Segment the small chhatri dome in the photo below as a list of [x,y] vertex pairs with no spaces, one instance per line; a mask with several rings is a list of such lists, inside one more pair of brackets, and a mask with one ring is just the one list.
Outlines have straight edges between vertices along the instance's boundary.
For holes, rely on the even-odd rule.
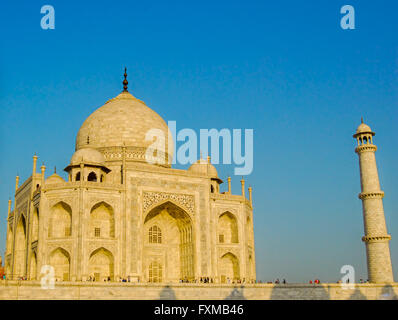
[[54,173],[45,180],[45,184],[54,184],[63,183],[66,181],[56,173]]
[[87,147],[86,147],[76,151],[73,155],[70,162],[70,165],[78,165],[83,162],[83,163],[87,164],[102,165],[102,167],[105,163],[105,159],[102,153],[95,149]]
[[222,182],[222,180],[218,178],[218,174],[216,168],[212,165],[210,161],[210,157],[209,156],[207,160],[201,158],[191,165],[188,170],[190,172],[196,173],[198,174],[207,176],[213,179],[220,180],[218,181]]
[[354,133],[354,138],[361,134],[368,133],[374,136],[375,134],[368,125],[363,122],[363,118],[361,118],[361,123],[358,127],[355,134]]

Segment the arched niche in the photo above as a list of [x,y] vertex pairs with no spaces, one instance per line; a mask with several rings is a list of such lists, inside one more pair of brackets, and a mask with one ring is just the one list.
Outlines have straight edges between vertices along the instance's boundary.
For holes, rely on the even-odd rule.
[[218,241],[220,244],[224,243],[228,244],[233,243],[237,243],[239,242],[238,235],[238,224],[235,215],[228,211],[223,213],[219,216],[217,229],[218,233]]
[[114,258],[112,253],[108,250],[102,247],[95,250],[90,254],[88,271],[90,276],[96,281],[102,281],[107,280],[114,281]]
[[34,210],[32,220],[32,242],[38,240],[39,232],[39,215],[38,208],[34,208]]
[[90,212],[89,227],[89,237],[96,238],[111,238],[115,237],[115,222],[114,211],[112,206],[103,201],[96,204],[92,207]]
[[17,277],[21,277],[25,275],[26,259],[26,223],[24,215],[21,215],[18,222],[16,229],[15,240],[15,249],[14,253],[15,257],[14,264],[14,275]]
[[69,281],[70,275],[70,254],[64,249],[60,247],[59,247],[52,252],[50,256],[50,264],[54,269],[54,274],[56,281]]
[[50,222],[49,226],[48,233],[49,238],[59,238],[70,237],[72,234],[72,210],[70,206],[64,202],[60,201],[55,205],[51,208]]
[[220,257],[218,267],[218,273],[220,276],[220,282],[222,283],[226,283],[231,282],[240,278],[240,273],[239,260],[233,253],[229,252]]

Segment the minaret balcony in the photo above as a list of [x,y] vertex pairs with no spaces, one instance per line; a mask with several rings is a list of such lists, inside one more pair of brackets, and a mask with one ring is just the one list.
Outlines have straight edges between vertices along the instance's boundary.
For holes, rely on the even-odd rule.
[[358,195],[358,198],[362,200],[371,199],[382,199],[384,196],[384,192],[382,191],[379,191],[375,192],[363,192]]

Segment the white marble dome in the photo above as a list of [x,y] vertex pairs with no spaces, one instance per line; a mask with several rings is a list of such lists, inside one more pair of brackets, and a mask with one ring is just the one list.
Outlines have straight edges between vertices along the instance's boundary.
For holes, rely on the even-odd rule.
[[154,141],[147,141],[146,136],[147,132],[152,129],[159,129],[163,132],[165,140],[165,150],[169,155],[169,159],[172,159],[172,155],[173,145],[170,146],[170,152],[168,152],[169,148],[169,143],[173,144],[171,137],[171,133],[165,121],[154,111],[147,106],[141,101],[128,92],[123,92],[114,98],[106,102],[105,105],[93,112],[84,122],[77,135],[76,142],[76,151],[86,147],[104,149],[123,146],[130,147],[146,148],[151,145]]

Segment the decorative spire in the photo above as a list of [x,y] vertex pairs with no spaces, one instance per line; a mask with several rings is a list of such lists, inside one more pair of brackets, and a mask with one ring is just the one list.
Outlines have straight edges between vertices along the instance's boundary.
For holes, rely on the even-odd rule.
[[362,116],[361,119],[361,123],[364,123],[363,118]]
[[54,166],[54,174],[56,174],[56,166]]
[[123,92],[128,92],[128,91],[127,87],[128,88],[127,73],[127,69],[125,66],[125,70],[123,84]]

